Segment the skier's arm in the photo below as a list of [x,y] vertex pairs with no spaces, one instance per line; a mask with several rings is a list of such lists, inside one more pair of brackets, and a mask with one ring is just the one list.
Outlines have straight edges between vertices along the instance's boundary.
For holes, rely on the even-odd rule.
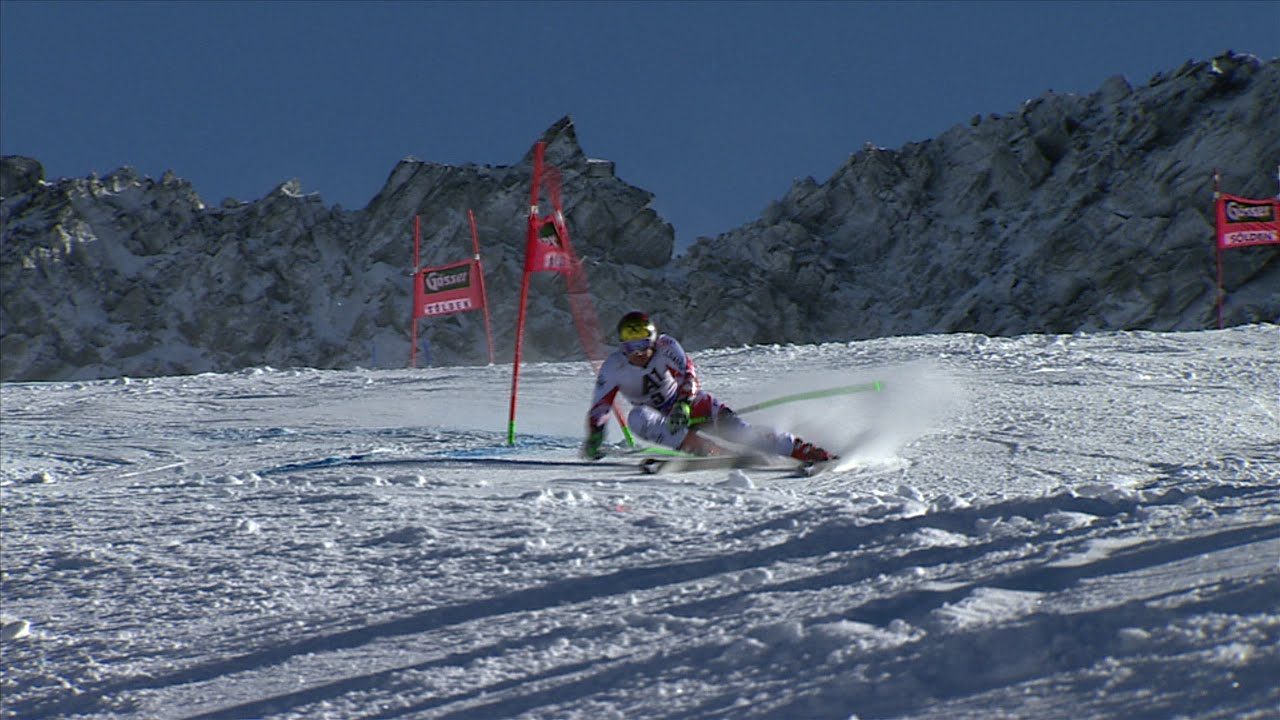
[[688,403],[700,390],[700,382],[696,365],[675,339],[664,335],[659,338],[657,350],[662,355],[666,368],[677,385],[676,392],[669,405],[663,409],[665,413],[681,403]]
[[611,409],[618,390],[618,384],[609,382],[602,374],[597,379],[593,400],[587,415],[587,422],[588,430],[597,429],[603,430],[607,425]]

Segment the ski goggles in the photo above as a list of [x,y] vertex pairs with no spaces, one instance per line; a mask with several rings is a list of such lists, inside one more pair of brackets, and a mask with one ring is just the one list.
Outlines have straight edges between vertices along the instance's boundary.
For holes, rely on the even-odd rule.
[[620,348],[624,355],[630,355],[653,347],[653,340],[647,336],[640,339],[621,341]]

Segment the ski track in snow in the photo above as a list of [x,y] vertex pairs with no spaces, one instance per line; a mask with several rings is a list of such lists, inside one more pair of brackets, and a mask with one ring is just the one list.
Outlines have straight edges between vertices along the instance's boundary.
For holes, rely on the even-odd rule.
[[592,378],[586,363],[531,365],[522,370],[518,445],[504,445],[509,367],[331,371],[258,369],[223,375],[0,386],[0,485],[3,539],[2,705],[4,718],[701,718],[1280,717],[1280,327],[1264,325],[1197,333],[1116,333],[1006,338],[948,335],[822,345],[734,348],[696,353],[708,389],[738,406],[793,392],[881,379],[886,391],[781,406],[747,416],[836,448],[868,426],[878,435],[839,469],[805,480],[757,469],[646,476],[627,461],[585,465],[575,458]]

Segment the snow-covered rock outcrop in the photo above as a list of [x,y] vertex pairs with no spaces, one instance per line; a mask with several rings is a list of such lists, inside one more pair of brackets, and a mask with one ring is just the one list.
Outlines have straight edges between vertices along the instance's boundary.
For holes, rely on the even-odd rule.
[[[650,208],[652,194],[618,179],[611,163],[586,156],[568,116],[547,129],[548,159],[562,170],[568,221],[604,326],[630,307],[648,307],[692,348],[738,344],[844,340],[886,335],[963,331],[996,335],[1105,329],[1194,330],[1213,326],[1215,293],[1211,175],[1219,168],[1227,191],[1257,198],[1271,195],[1280,151],[1280,63],[1230,53],[1159,76],[1137,89],[1118,76],[1089,96],[1046,94],[1005,115],[973,118],[935,139],[894,150],[869,147],[856,153],[825,182],[799,181],[755,222],[699,243],[675,258],[673,228]],[[499,360],[510,359],[519,291],[531,154],[508,166],[454,166],[404,159],[365,208],[346,212],[289,180],[260,200],[207,206],[189,183],[167,172],[158,182],[125,168],[103,177],[46,181],[35,158],[4,157],[0,209],[0,381],[178,374],[256,366],[402,366],[408,358],[412,217],[422,215],[425,265],[461,259],[471,254],[466,209],[478,217]],[[1265,247],[1234,251],[1227,257],[1228,324],[1280,321],[1280,250]],[[525,348],[530,361],[581,357],[560,279],[535,275]],[[434,364],[483,363],[487,355],[479,313],[422,323]]]
[[[475,211],[481,238],[496,346],[511,355],[520,278],[532,155],[509,167],[451,166],[404,159],[365,209],[350,212],[325,206],[318,194],[304,194],[297,180],[285,182],[261,200],[208,207],[189,184],[168,174],[158,182],[124,168],[107,176],[46,182],[29,180],[29,158],[4,158],[6,184],[28,189],[3,198],[1,378],[7,381],[179,374],[265,365],[284,367],[403,366],[408,358],[412,217],[421,214],[424,264],[445,263],[472,255],[467,209]],[[616,179],[609,163],[588,160],[578,144],[572,122],[566,117],[547,130],[548,158],[563,172],[569,224],[592,264],[616,264],[657,288],[675,246],[672,228],[648,207],[653,195]],[[567,357],[578,344],[562,286],[554,277],[536,277],[526,355],[531,360]],[[436,363],[484,362],[487,358],[482,316],[472,313],[421,325]]]
[[[997,335],[1115,329],[1191,330],[1216,326],[1213,197],[1213,171],[1221,170],[1224,191],[1257,198],[1274,195],[1280,152],[1280,62],[1228,54],[1207,62],[1192,63],[1136,89],[1117,76],[1089,96],[1050,94],[1028,101],[1016,113],[972,119],[933,140],[893,150],[866,148],[855,154],[824,183],[799,181],[756,222],[696,246],[680,263],[692,277],[716,272],[716,291],[677,298],[682,323],[706,345],[861,338],[887,335],[966,331]],[[1225,264],[1229,301],[1225,315],[1227,324],[1280,320],[1280,251],[1265,247],[1229,253]]]

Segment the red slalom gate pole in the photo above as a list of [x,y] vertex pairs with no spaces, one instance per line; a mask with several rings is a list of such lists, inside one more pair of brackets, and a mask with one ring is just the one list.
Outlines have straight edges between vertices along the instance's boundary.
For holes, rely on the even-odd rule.
[[468,208],[468,214],[471,230],[475,264],[481,292],[485,327],[488,349],[489,365],[494,364],[495,360],[494,345],[491,327],[487,296],[479,244],[477,227],[474,212]]
[[520,366],[522,358],[523,337],[526,318],[526,308],[531,273],[529,263],[537,241],[537,224],[538,206],[544,147],[543,143],[538,143],[535,148],[532,183],[527,222],[525,263],[520,294],[513,363],[512,382],[507,433],[507,442],[509,446],[515,444],[515,424]]
[[523,278],[520,299],[520,307],[519,311],[515,344],[515,353],[513,361],[513,369],[507,438],[508,445],[515,445],[515,421],[518,391],[519,374],[522,352],[523,333],[525,321],[525,306],[527,298],[530,272],[525,271]]
[[416,357],[418,318],[416,313],[417,307],[416,299],[417,295],[417,289],[416,285],[419,268],[420,246],[420,216],[415,214],[414,219],[414,237],[413,268],[411,286],[411,341],[410,368],[416,368]]
[[[594,369],[598,371],[599,363],[594,346],[598,325],[594,310],[589,308],[590,298],[580,262],[573,251],[561,204],[560,174],[556,168],[544,166],[545,143],[539,141],[534,148],[533,173],[526,231],[526,256],[519,302],[508,426],[508,445],[515,444],[515,418],[517,405],[519,372],[522,359],[523,336],[527,315],[527,301],[530,276],[534,270],[558,272],[564,276],[568,292],[570,308],[585,352]],[[550,264],[539,253],[539,237],[544,224],[549,222],[553,226],[560,252],[556,263]],[[549,218],[539,217],[539,202],[544,181],[553,212]],[[620,410],[616,404],[612,408],[628,444],[634,445],[634,439]],[[585,315],[590,310],[590,323]],[[536,256],[539,262],[531,264]],[[581,302],[575,301],[576,295]]]
[[1214,185],[1213,191],[1215,224],[1214,244],[1215,248],[1217,290],[1216,297],[1216,311],[1218,330],[1223,329],[1224,280],[1223,275],[1223,258],[1220,238],[1221,228],[1218,221],[1218,204],[1220,197],[1220,172],[1215,168],[1213,177]]

